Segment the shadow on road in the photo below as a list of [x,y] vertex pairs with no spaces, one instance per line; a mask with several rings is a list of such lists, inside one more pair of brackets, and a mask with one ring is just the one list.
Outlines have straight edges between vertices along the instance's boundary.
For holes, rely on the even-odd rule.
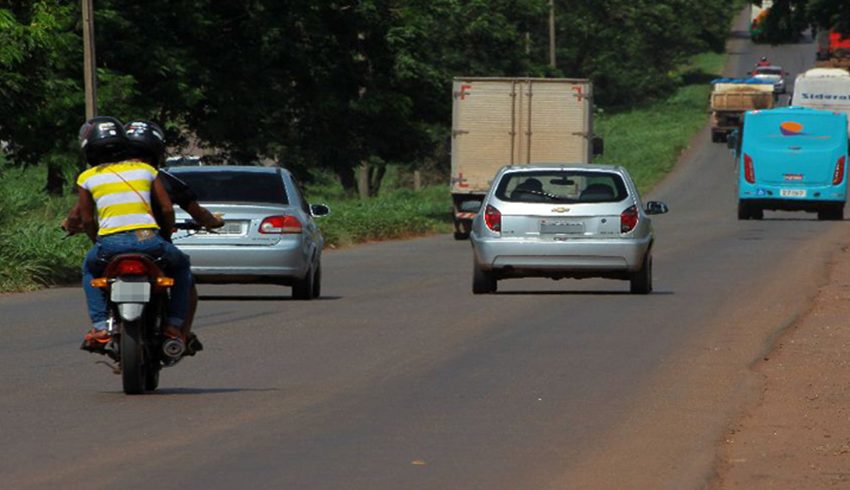
[[[547,290],[545,291],[497,291],[494,295],[577,295],[600,296],[629,296],[634,295],[628,291],[555,291]],[[675,293],[671,291],[654,291],[649,295],[674,295]]]
[[[303,301],[301,300],[295,300],[288,295],[274,296],[248,296],[226,295],[201,295],[198,300],[207,301]],[[324,296],[313,299],[309,301],[338,300],[343,298],[340,296]]]
[[[165,388],[161,388],[155,391],[146,393],[145,397],[154,396],[195,395],[216,394],[220,394],[252,392],[276,392],[281,390],[278,388]],[[123,395],[123,392],[118,391],[114,392],[101,392],[104,394],[118,394]]]

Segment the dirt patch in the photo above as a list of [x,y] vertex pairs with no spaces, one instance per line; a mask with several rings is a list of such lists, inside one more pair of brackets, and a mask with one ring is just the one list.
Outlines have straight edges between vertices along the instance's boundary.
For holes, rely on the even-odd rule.
[[753,367],[765,380],[760,404],[748,411],[727,434],[718,451],[718,477],[712,485],[713,489],[796,488],[814,489],[850,487],[850,250],[846,247],[835,255],[828,283],[820,289],[811,310],[781,337],[773,351]]

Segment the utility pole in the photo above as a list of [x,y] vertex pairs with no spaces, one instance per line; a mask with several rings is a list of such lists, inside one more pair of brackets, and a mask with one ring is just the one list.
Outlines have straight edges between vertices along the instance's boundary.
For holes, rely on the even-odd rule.
[[549,63],[550,67],[554,68],[556,67],[555,44],[555,15],[554,0],[549,0]]
[[97,91],[96,87],[97,83],[96,74],[93,9],[93,0],[82,0],[83,33],[84,55],[84,80],[86,121],[97,115],[96,93]]

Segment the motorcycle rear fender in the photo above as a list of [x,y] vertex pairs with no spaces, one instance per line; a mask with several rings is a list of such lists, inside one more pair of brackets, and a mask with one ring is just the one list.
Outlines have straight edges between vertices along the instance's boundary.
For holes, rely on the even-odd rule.
[[133,321],[137,320],[141,317],[145,307],[146,303],[118,303],[117,306],[118,312],[121,318],[126,321]]

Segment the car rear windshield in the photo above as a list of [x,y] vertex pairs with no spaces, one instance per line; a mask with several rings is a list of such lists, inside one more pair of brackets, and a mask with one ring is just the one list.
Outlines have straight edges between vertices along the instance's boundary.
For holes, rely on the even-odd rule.
[[270,173],[227,171],[213,171],[205,172],[201,171],[185,172],[174,171],[173,174],[188,184],[197,195],[200,202],[237,202],[289,204],[284,188],[282,179],[278,174]]
[[504,175],[498,185],[495,196],[501,200],[511,202],[542,203],[587,203],[620,202],[629,195],[626,186],[619,174],[607,172],[560,170],[536,171],[512,172]]

